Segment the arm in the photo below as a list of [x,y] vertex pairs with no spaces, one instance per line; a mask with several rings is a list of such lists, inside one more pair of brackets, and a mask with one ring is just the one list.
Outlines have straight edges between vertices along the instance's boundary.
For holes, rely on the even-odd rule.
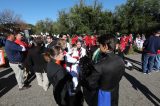
[[77,59],[73,58],[68,54],[66,54],[65,58],[66,62],[72,63],[76,63],[77,61]]
[[28,69],[32,72],[33,72],[33,62],[32,57],[30,53],[31,52],[29,52],[26,58],[26,64]]
[[148,38],[147,40],[145,40],[144,44],[143,42],[143,47],[146,47],[148,43]]
[[13,42],[10,46],[10,49],[20,51],[25,51],[25,47],[23,46],[18,45],[14,43]]
[[82,57],[84,57],[86,54],[86,49],[83,49],[82,53]]
[[95,70],[91,70],[93,71],[91,75],[87,78],[86,79],[88,83],[89,88],[94,89],[92,90],[100,88],[99,87],[99,85],[100,73],[94,69]]
[[85,56],[86,57],[82,57],[80,60],[80,65],[79,63],[80,69],[80,76],[82,85],[87,88],[91,90],[97,89],[99,86],[100,72],[98,72],[92,64],[89,58]]
[[0,46],[4,46],[5,45],[5,41],[7,41],[3,38],[0,38]]

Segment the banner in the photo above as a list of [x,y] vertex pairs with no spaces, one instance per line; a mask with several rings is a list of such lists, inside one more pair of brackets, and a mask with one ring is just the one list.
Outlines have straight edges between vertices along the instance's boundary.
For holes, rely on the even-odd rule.
[[4,51],[2,50],[0,50],[0,66],[5,64]]

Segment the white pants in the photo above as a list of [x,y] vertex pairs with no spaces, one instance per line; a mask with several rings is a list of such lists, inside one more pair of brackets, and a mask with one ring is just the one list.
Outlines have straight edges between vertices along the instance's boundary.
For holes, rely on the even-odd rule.
[[11,67],[15,74],[15,75],[19,88],[22,88],[24,85],[24,70],[22,70],[17,66],[20,64],[17,64],[9,63],[10,67]]
[[40,73],[36,72],[35,75],[36,73],[36,77],[37,79],[38,85],[42,86],[45,91],[47,91],[49,83],[47,75],[47,73]]

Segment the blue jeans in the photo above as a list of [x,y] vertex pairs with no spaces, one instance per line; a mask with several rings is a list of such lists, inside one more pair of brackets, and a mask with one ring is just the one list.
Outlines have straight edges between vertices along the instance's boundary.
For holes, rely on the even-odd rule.
[[160,54],[158,54],[155,59],[155,66],[156,70],[160,70]]
[[157,55],[153,55],[145,53],[144,52],[142,59],[142,69],[144,73],[148,73],[152,71],[153,69],[154,63],[156,56]]

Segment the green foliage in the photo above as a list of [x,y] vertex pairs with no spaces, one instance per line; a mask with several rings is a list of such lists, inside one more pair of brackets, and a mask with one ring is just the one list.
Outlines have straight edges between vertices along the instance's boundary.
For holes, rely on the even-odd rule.
[[59,11],[59,16],[57,21],[55,22],[49,19],[42,20],[37,22],[35,26],[34,31],[37,33],[44,32],[42,33],[48,32],[57,33],[55,34],[62,33],[68,33],[72,34],[81,33],[81,34],[86,33],[99,33],[99,34],[119,32],[124,33],[148,33],[152,32],[156,29],[160,28],[160,0],[129,0],[124,4],[117,7],[116,8],[114,12],[111,12],[107,10],[103,10],[103,8],[102,4],[97,1],[99,0],[95,0],[92,5],[86,5],[84,1],[85,0],[80,0],[80,3],[75,5],[68,10],[70,11],[67,11],[63,10]]
[[41,32],[44,33],[49,32],[47,33],[52,33],[53,23],[53,21],[51,19],[47,18],[45,20],[41,20],[36,23],[34,30],[36,34],[40,34]]
[[126,4],[124,5],[122,5],[116,8],[116,11],[115,16],[117,17],[116,20],[119,24],[120,31],[126,33],[144,33],[151,32],[155,29],[158,29],[158,25],[160,24],[160,1],[158,0],[128,0]]

